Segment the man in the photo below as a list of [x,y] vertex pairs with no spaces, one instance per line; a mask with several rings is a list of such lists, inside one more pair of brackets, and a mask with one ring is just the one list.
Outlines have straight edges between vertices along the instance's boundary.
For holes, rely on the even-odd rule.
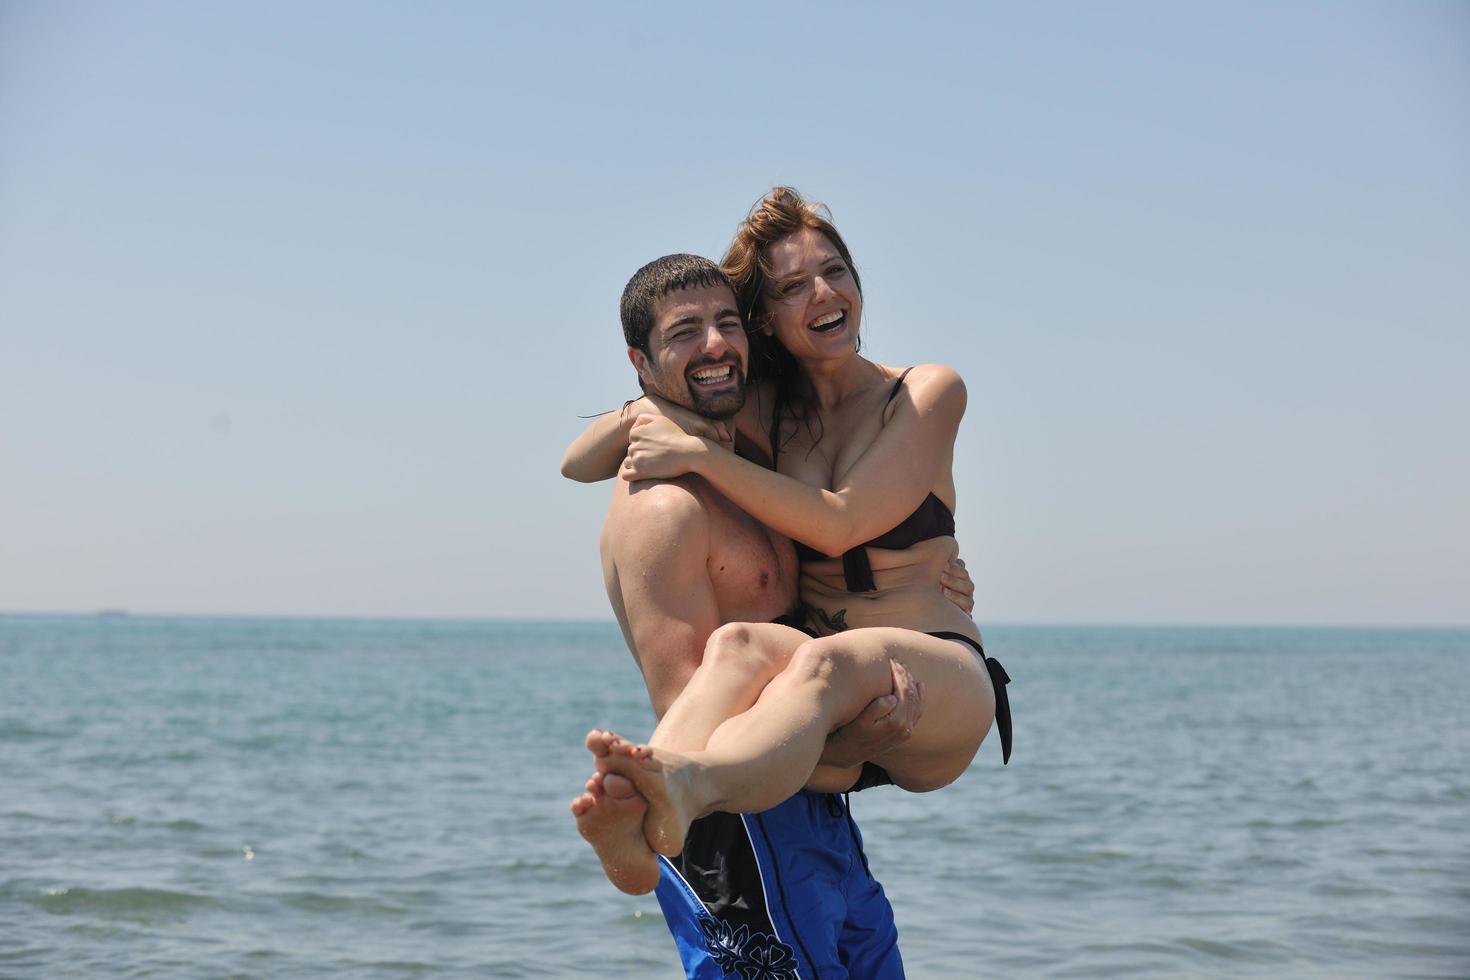
[[[694,822],[681,855],[671,860],[654,854],[643,837],[642,820],[647,804],[621,776],[596,774],[571,806],[582,834],[595,847],[611,881],[628,892],[655,891],[690,977],[886,977],[903,975],[890,905],[868,868],[857,829],[839,796],[805,791],[758,815],[713,813]],[[740,510],[695,475],[667,481],[616,482],[600,543],[607,592],[627,643],[643,673],[656,716],[662,718],[706,655],[720,656],[722,624],[778,621],[797,606],[797,559],[791,542]],[[730,282],[713,262],[691,255],[670,255],[647,264],[633,276],[622,295],[621,316],[629,355],[645,391],[712,420],[730,420],[744,405],[749,343]],[[849,768],[901,742],[922,708],[911,678],[896,666],[894,693],[875,701],[853,722],[829,737],[823,765]],[[758,449],[737,441],[736,451],[762,458]]]

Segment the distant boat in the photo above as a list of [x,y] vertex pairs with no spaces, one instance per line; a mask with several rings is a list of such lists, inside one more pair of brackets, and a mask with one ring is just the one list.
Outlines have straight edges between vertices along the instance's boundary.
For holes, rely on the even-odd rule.
[[124,609],[104,609],[96,612],[95,616],[99,618],[125,618],[130,615],[128,611]]

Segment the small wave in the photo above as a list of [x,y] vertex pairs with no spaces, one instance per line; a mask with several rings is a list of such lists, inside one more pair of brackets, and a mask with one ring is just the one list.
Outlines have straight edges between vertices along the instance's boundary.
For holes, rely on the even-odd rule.
[[[1091,956],[1094,963],[1100,958],[1117,954],[1140,953],[1172,957],[1177,956],[1177,949],[1165,943],[1154,941],[1139,940],[1135,941],[1085,943],[1079,946],[1078,951]],[[1097,975],[1102,975],[1100,970]]]
[[1196,882],[1168,874],[1155,874],[1140,879],[1138,884],[1151,888],[1156,888],[1167,891],[1192,890],[1198,887]]
[[1349,897],[1390,896],[1394,894],[1393,890],[1379,885],[1353,880],[1339,879],[1315,883],[1310,888],[1310,892],[1315,895],[1329,897]]
[[1346,820],[1315,817],[1304,817],[1293,820],[1282,821],[1267,819],[1253,819],[1243,825],[1250,830],[1276,830],[1297,831],[1325,829],[1342,825],[1347,822]]
[[570,859],[564,856],[551,856],[540,859],[517,857],[492,861],[490,867],[491,871],[497,873],[540,872],[559,871],[578,866],[575,858]]
[[198,753],[192,750],[179,750],[166,752],[105,750],[79,757],[73,762],[80,769],[124,770],[140,768],[155,768],[161,765],[176,765],[197,761],[200,757]]
[[181,914],[197,908],[209,907],[215,904],[215,900],[205,895],[161,889],[134,887],[115,889],[97,889],[64,887],[47,891],[36,899],[35,903],[48,912],[55,914],[91,913],[100,915],[134,918],[148,918],[156,915]]
[[[1059,823],[1063,820],[1059,815],[1039,810],[1013,810],[999,811],[989,819],[998,824],[1013,824],[1020,827],[1029,827]],[[966,831],[972,830],[967,826]]]
[[374,851],[343,843],[333,843],[325,846],[324,853],[331,857],[355,863],[369,857],[373,856]]
[[213,860],[221,859],[254,860],[256,856],[255,850],[250,845],[230,846],[220,846],[216,844],[194,848],[191,852],[196,857]]
[[8,812],[0,815],[4,819],[30,823],[39,823],[51,826],[64,823],[75,823],[76,821],[57,816],[50,816],[22,810]]
[[1250,870],[1269,869],[1287,869],[1308,867],[1309,863],[1302,858],[1273,852],[1254,852],[1232,862],[1232,866]]
[[271,749],[290,744],[291,738],[285,734],[277,733],[262,733],[243,737],[218,739],[220,743],[230,748],[249,750],[260,750]]
[[1179,940],[1179,944],[1194,952],[1221,959],[1240,960],[1258,959],[1267,955],[1271,958],[1287,952],[1285,947],[1276,943],[1253,943],[1237,942],[1233,943],[1201,938],[1190,937]]
[[381,960],[377,961],[338,961],[355,967],[362,967],[397,975],[418,976],[438,973],[441,968],[432,963],[413,960]]
[[1114,863],[1130,859],[1134,856],[1125,852],[1113,850],[1076,850],[1072,851],[1034,850],[1025,857],[1030,863],[1046,865],[1097,865]]
[[17,718],[0,718],[0,742],[25,742],[64,738],[70,733],[64,731],[37,727]]
[[282,902],[290,907],[306,912],[345,913],[384,917],[398,917],[404,914],[405,910],[377,899],[307,891],[279,896]]

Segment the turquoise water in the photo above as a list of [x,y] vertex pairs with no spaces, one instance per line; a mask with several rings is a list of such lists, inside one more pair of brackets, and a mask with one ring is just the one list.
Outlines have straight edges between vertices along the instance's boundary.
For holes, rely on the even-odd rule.
[[[579,738],[593,724],[646,735],[649,717],[640,681],[613,625],[0,616],[0,977],[679,977],[671,943],[652,897],[629,899],[607,885],[565,810],[590,768]],[[969,774],[945,791],[921,796],[879,789],[852,797],[873,867],[894,901],[908,972],[914,977],[1387,977],[1470,977],[1470,631],[989,628],[986,643],[1011,672],[1017,750],[1006,769],[989,741]]]

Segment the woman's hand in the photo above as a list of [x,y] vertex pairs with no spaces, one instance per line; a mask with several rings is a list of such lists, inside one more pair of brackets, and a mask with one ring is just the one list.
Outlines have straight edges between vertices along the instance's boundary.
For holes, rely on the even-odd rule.
[[711,440],[731,449],[734,439],[734,426],[732,421],[708,419],[685,407],[654,394],[647,394],[629,405],[636,415],[653,415],[662,416],[674,422],[687,434]]
[[697,471],[699,458],[710,451],[711,441],[685,432],[680,426],[667,417],[652,415],[644,415],[637,418],[629,431],[628,451],[619,472],[622,479],[629,482],[648,479],[670,479]]

